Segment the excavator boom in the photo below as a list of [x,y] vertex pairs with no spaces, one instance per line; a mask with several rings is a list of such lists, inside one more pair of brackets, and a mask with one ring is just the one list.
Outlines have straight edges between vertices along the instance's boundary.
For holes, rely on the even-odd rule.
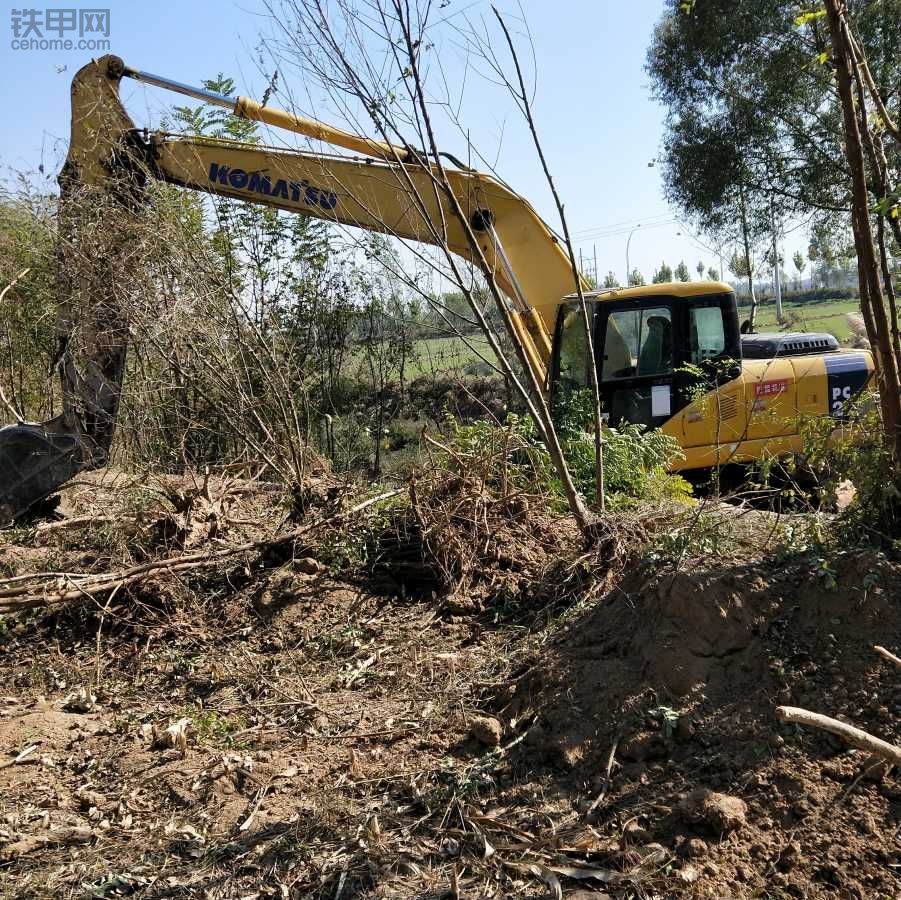
[[[454,215],[449,199],[436,189],[432,166],[420,152],[355,135],[307,118],[259,104],[245,97],[231,98],[126,67],[118,57],[109,56],[88,64],[77,73],[72,84],[72,129],[70,149],[64,172],[73,172],[79,183],[103,186],[111,181],[111,161],[123,168],[122,150],[151,177],[212,193],[426,243],[443,245],[470,262],[474,254],[462,224]],[[445,168],[454,194],[477,233],[489,263],[495,265],[498,283],[520,312],[533,308],[548,332],[552,328],[557,305],[574,288],[571,261],[550,229],[525,199],[494,178],[467,168]],[[363,154],[356,158],[275,148],[224,139],[157,133],[143,140],[118,98],[120,79],[130,77],[229,108],[235,114]],[[545,362],[549,347],[539,348]]]
[[[363,137],[241,97],[231,98],[127,67],[117,56],[105,56],[81,68],[72,81],[71,147],[60,177],[62,232],[65,227],[67,206],[85,202],[85,191],[98,190],[134,208],[144,205],[146,181],[155,180],[445,248],[468,262],[475,262],[474,236],[500,287],[510,299],[514,326],[530,365],[542,379],[550,357],[550,337],[559,300],[574,288],[571,260],[552,232],[527,201],[495,178],[464,167],[444,167],[453,197],[436,177],[436,163],[418,151]],[[112,443],[128,345],[128,317],[112,299],[87,296],[74,285],[60,304],[59,328],[63,415],[44,425],[22,423],[0,430],[0,519],[18,514],[80,470],[105,464]],[[364,155],[352,157],[285,149],[224,139],[138,130],[119,99],[119,85],[125,76],[225,107],[239,115]],[[67,245],[76,247],[87,238],[69,234]],[[466,223],[455,213],[454,199],[464,213]],[[76,329],[79,333],[78,347],[71,340]]]

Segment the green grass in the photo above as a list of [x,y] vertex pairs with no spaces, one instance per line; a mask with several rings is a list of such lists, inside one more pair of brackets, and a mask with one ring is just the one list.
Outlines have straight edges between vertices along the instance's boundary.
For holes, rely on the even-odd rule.
[[[846,342],[852,334],[846,319],[847,313],[860,313],[859,301],[855,299],[843,299],[804,303],[788,302],[783,305],[783,311],[789,322],[785,330],[827,332],[832,334],[841,342]],[[775,306],[771,301],[759,307],[757,319],[757,331],[780,330],[780,326],[776,323]],[[743,320],[747,315],[749,307],[739,307],[739,319]]]
[[[452,374],[472,373],[472,367],[479,367],[478,371],[487,374],[484,359],[496,365],[496,358],[485,339],[479,335],[469,335],[464,339],[457,336],[424,338],[413,341],[412,350],[406,363],[405,378],[415,378],[421,375]],[[366,365],[365,351],[358,349],[352,354],[347,368],[349,372],[364,372]]]
[[428,374],[433,372],[454,371],[461,371],[472,365],[484,366],[484,360],[496,365],[496,357],[485,339],[479,335],[469,335],[465,340],[458,336],[429,338],[417,340],[414,346],[416,357],[415,366],[418,374]]
[[[406,377],[413,378],[421,375],[450,374],[462,374],[468,372],[487,372],[482,357],[494,363],[495,357],[485,339],[475,333],[464,339],[457,336],[424,338],[414,341],[412,354],[406,369]],[[851,298],[802,303],[788,301],[782,306],[788,321],[783,330],[829,332],[844,344],[852,336],[846,317],[846,313],[860,313],[859,301]],[[775,305],[769,299],[758,308],[757,331],[775,331],[781,328],[776,322]],[[352,365],[363,366],[363,354],[359,350],[353,357]],[[739,307],[739,321],[747,317],[749,307]]]

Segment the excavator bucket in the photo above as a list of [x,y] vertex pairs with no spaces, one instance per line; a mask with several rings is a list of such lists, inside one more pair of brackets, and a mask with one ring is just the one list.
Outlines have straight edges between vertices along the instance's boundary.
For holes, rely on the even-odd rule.
[[50,430],[44,425],[18,424],[0,428],[0,524],[5,524],[24,514],[39,501],[52,494],[79,469],[79,443],[75,435]]

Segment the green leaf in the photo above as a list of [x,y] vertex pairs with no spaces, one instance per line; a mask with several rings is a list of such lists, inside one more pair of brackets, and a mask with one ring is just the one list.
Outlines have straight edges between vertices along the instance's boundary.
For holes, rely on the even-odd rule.
[[797,16],[794,21],[796,26],[801,27],[825,16],[826,14],[825,9],[817,10],[806,11]]

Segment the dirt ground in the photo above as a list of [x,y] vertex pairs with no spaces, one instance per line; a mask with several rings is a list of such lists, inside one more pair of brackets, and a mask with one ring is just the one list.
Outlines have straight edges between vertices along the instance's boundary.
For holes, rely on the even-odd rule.
[[[480,550],[480,570],[455,591],[392,575],[387,563],[375,580],[348,574],[333,558],[334,536],[276,559],[246,554],[200,574],[160,574],[108,596],[4,618],[0,640],[0,897],[406,898],[901,897],[901,791],[896,777],[832,737],[777,722],[774,708],[783,703],[837,716],[892,742],[901,743],[901,672],[872,651],[874,643],[901,649],[901,564],[890,555],[856,551],[822,559],[811,555],[782,558],[766,545],[768,522],[716,559],[684,560],[679,568],[629,538],[621,567],[581,543],[571,524],[522,514],[506,533],[492,533]],[[144,558],[149,530],[195,542],[198,528],[162,528],[156,523],[108,551],[68,530],[9,532],[0,551],[8,578],[37,567],[68,572]],[[215,540],[234,539],[280,515],[262,493],[217,521]],[[68,515],[79,515],[86,500],[76,492],[66,498]]]

